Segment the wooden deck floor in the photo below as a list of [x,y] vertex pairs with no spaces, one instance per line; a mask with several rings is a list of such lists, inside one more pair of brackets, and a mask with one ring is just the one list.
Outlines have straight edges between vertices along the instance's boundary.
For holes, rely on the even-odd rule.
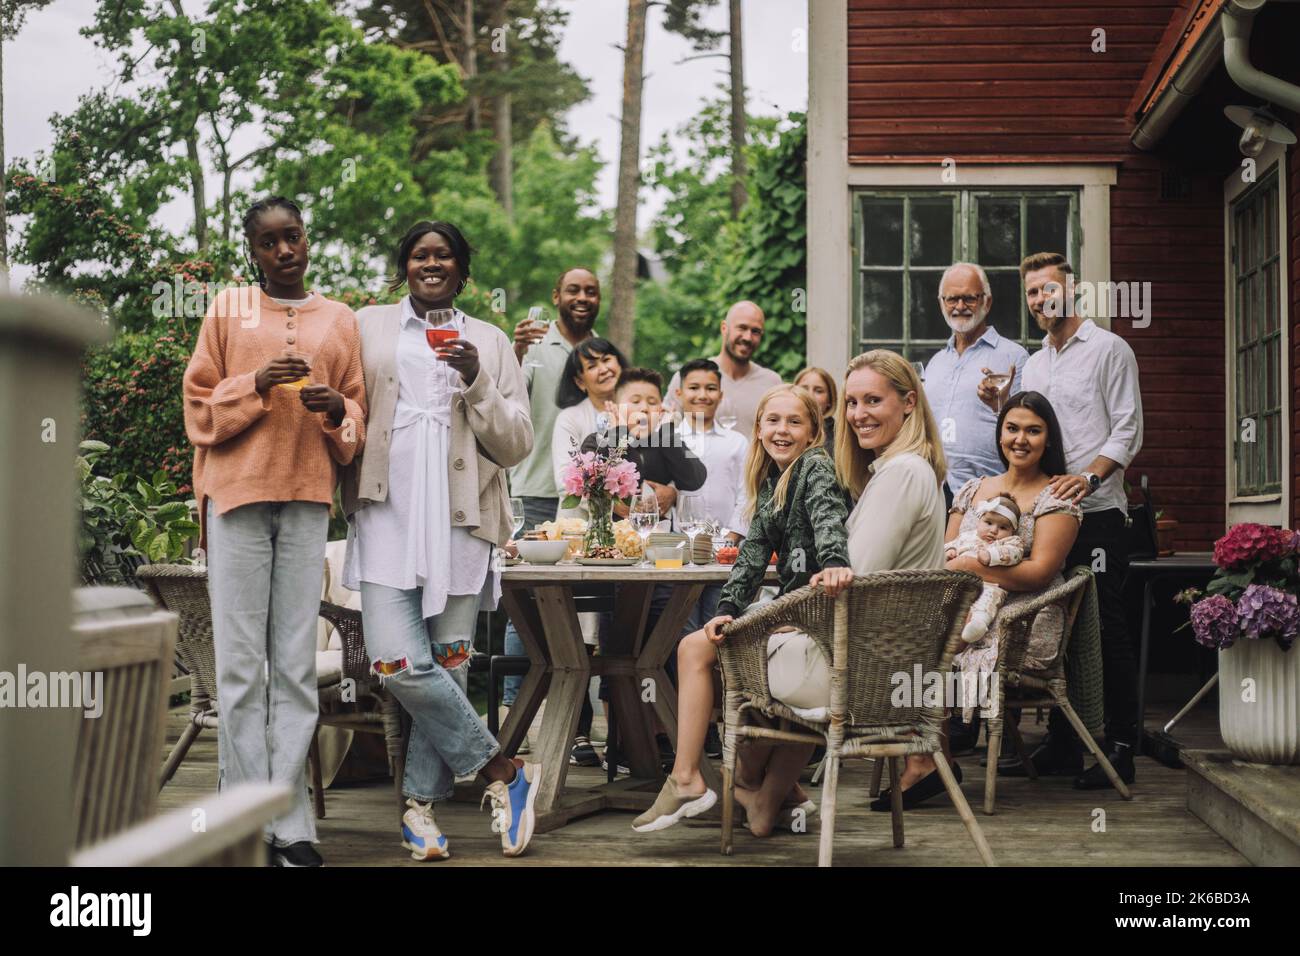
[[[1064,778],[999,780],[999,812],[992,817],[975,812],[998,862],[1006,866],[1247,866],[1249,862],[1186,809],[1185,770],[1173,770],[1141,757],[1132,802],[1122,801],[1114,791],[1079,792]],[[442,865],[613,866],[816,865],[818,824],[814,815],[806,834],[784,834],[761,840],[738,828],[731,859],[718,853],[720,828],[716,822],[689,822],[655,834],[639,835],[630,830],[631,812],[605,811],[535,838],[525,858],[504,860],[488,814],[473,803],[440,804],[436,816],[454,855]],[[872,813],[866,808],[869,763],[853,760],[842,774],[834,863],[844,866],[979,866],[977,854],[953,807],[945,799],[906,814],[906,846],[893,849],[888,814]],[[326,793],[327,818],[318,822],[319,849],[330,866],[418,866],[399,845],[391,781],[330,788]],[[216,733],[205,731],[160,797],[161,810],[191,805],[216,788]],[[974,808],[982,801],[983,772],[977,755],[958,759],[965,772],[963,791]],[[175,708],[169,717],[168,750],[184,726],[186,708]],[[600,771],[574,769],[569,778],[574,787],[603,781]],[[1094,831],[1098,807],[1105,812],[1105,832]],[[1040,735],[1026,717],[1025,735],[1030,744]]]

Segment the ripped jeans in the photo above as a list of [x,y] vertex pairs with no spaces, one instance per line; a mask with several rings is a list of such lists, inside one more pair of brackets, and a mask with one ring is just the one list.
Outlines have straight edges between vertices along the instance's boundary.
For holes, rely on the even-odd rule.
[[421,588],[402,590],[362,581],[361,590],[365,639],[374,670],[412,717],[402,793],[423,803],[445,800],[452,795],[456,777],[475,775],[499,752],[499,746],[467,699],[468,653],[473,641],[480,595],[450,595],[442,613],[428,620],[421,617]]

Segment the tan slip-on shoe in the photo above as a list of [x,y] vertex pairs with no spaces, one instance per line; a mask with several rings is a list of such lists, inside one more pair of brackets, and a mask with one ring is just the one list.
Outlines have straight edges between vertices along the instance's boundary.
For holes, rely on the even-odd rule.
[[684,795],[679,792],[674,779],[670,776],[666,780],[659,794],[651,807],[633,821],[633,829],[638,832],[651,832],[668,828],[684,818],[694,817],[707,811],[716,803],[717,795],[712,789],[706,789],[702,795]]

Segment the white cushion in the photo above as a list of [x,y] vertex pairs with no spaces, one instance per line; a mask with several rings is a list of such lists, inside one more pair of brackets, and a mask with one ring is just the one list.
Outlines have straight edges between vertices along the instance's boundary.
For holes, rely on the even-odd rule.
[[343,664],[341,648],[316,651],[316,668],[319,688],[341,681]]
[[830,686],[830,669],[822,649],[808,634],[798,631],[783,631],[772,634],[768,641],[768,684],[773,697],[792,708],[809,709],[829,706]]

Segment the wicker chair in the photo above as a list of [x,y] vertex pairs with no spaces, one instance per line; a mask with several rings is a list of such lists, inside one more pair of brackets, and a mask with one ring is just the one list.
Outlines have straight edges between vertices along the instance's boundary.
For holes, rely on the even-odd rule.
[[[831,865],[839,768],[842,759],[857,757],[889,758],[893,781],[900,779],[902,756],[932,754],[949,794],[986,866],[997,864],[941,750],[940,735],[944,706],[892,705],[893,674],[946,674],[961,643],[960,633],[968,611],[981,586],[978,578],[970,573],[933,570],[906,570],[874,573],[856,578],[851,586],[833,600],[819,589],[802,588],[753,611],[725,628],[726,639],[719,647],[725,692],[722,853],[731,853],[734,816],[734,782],[737,742],[746,738],[770,744],[824,744],[827,751],[818,865]],[[827,721],[806,720],[771,696],[767,678],[767,637],[785,624],[795,626],[815,639],[831,665],[831,695]],[[894,785],[892,808],[894,846],[903,846],[902,792]],[[795,729],[775,729],[758,725],[760,716],[788,721]]]
[[[1101,765],[1108,778],[1125,800],[1131,799],[1131,794],[1070,701],[1066,670],[1066,657],[1077,623],[1083,623],[1079,615],[1092,588],[1092,574],[1087,568],[1077,567],[1065,581],[1022,605],[1005,611],[998,619],[1003,634],[999,646],[995,680],[990,685],[995,697],[987,719],[989,756],[985,782],[984,814],[994,814],[996,797],[997,765],[1004,728],[1010,732],[1015,747],[1029,777],[1036,780],[1037,773],[1027,753],[1016,722],[1002,720],[1007,708],[1060,708],[1078,735]],[[1062,637],[1056,655],[1042,668],[1027,666],[1025,660],[1033,625],[1039,614],[1053,604],[1061,607],[1064,620]],[[1095,627],[1096,595],[1087,604]]]
[[[165,786],[202,730],[219,727],[215,656],[206,568],[186,565],[146,565],[137,570],[137,577],[159,603],[180,617],[178,652],[191,676],[191,721],[165,762],[160,786]],[[370,672],[369,660],[360,635],[360,613],[322,601],[320,614],[338,628],[343,647],[342,677],[320,687],[320,724],[385,735],[390,757],[401,738],[400,711],[394,698],[380,687]],[[324,797],[317,746],[314,739],[308,760],[316,817],[325,817]],[[378,710],[363,710],[357,705],[367,695],[376,699]],[[400,764],[395,763],[399,805],[402,809]],[[349,677],[354,683],[344,684]]]

